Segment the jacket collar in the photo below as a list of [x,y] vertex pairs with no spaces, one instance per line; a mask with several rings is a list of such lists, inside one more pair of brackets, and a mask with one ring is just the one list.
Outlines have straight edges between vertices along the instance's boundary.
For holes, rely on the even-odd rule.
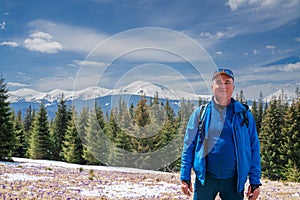
[[[231,98],[231,101],[229,106],[233,106],[233,110],[235,114],[236,113],[243,112],[249,108],[248,105],[243,104],[233,98]],[[211,106],[216,106],[216,103],[215,105],[213,98],[214,98],[214,96],[209,104]]]

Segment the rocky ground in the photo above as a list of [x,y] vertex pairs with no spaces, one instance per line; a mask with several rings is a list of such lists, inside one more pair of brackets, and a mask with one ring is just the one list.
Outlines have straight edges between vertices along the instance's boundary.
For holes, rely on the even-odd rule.
[[[53,162],[35,161],[24,159],[19,159],[19,161],[13,163],[3,162],[0,163],[0,199],[94,199],[139,199],[143,200],[150,199],[190,199],[183,195],[181,191],[178,179],[179,175],[175,173],[165,173],[152,171],[123,168],[114,168],[66,164],[61,162]],[[300,183],[292,183],[263,180],[263,184],[261,191],[260,199],[265,200],[284,199],[282,200],[300,199]]]

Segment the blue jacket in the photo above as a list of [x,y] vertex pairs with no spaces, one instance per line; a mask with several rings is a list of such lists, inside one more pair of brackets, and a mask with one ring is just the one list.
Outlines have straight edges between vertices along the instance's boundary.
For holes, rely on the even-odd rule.
[[[232,120],[232,124],[237,162],[237,191],[240,192],[244,189],[244,185],[246,182],[249,175],[249,184],[260,184],[261,171],[260,158],[260,146],[255,122],[252,114],[244,105],[237,101],[234,100],[234,112]],[[202,130],[198,130],[200,107],[197,108],[192,114],[187,125],[182,154],[180,177],[181,180],[191,180],[191,170],[192,168],[203,186],[206,176],[206,158],[207,153],[204,148],[205,138],[207,138],[208,129],[210,121],[211,103],[209,103],[204,113]],[[248,118],[248,127],[243,121],[243,114],[246,110],[247,120]]]

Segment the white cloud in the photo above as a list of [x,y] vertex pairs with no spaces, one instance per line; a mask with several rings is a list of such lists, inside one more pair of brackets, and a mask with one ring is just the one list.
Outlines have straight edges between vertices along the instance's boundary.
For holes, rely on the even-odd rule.
[[54,37],[50,35],[50,34],[42,32],[43,31],[37,31],[33,32],[31,35],[30,33],[30,38],[42,38],[48,40],[50,40]]
[[284,65],[281,69],[282,71],[289,72],[293,72],[300,71],[300,62],[298,62],[294,64],[290,64]]
[[255,55],[259,53],[258,52],[255,48],[253,51],[254,56]]
[[300,0],[263,0],[228,0],[226,5],[232,8],[232,12],[225,13],[221,16],[216,15],[214,18],[208,15],[208,19],[195,25],[189,30],[185,30],[189,36],[191,35],[207,48],[211,47],[225,40],[239,36],[246,35],[248,36],[259,33],[268,32],[286,25],[293,23],[299,19],[300,15],[299,9],[300,9]]
[[264,96],[271,94],[281,89],[292,91],[294,91],[298,85],[299,81],[300,71],[300,62],[293,64],[276,65],[268,66],[250,67],[247,69],[241,69],[237,75],[237,82],[235,91],[239,91],[241,89],[247,93],[247,97],[258,98],[259,91],[262,91]]
[[70,77],[47,77],[37,80],[33,85],[34,89],[45,92],[48,91],[50,91],[56,89],[70,90],[73,86],[74,82],[74,78]]
[[277,47],[273,45],[266,45],[265,48],[268,49],[275,49]]
[[227,0],[229,1],[225,4],[230,7],[232,11],[239,9],[237,8],[245,4],[245,1],[243,0]]
[[289,8],[295,6],[299,4],[299,1],[297,0],[228,0],[226,4],[226,5],[230,7],[232,11],[234,11],[244,7],[248,7],[251,6],[256,8],[257,9],[263,9],[272,8],[280,5],[281,6],[287,8]]
[[1,41],[0,46],[6,46],[17,47],[18,45],[18,43],[16,42],[11,42],[5,41],[7,42],[2,42]]
[[12,82],[8,82],[7,85],[10,86],[18,87],[22,87],[29,86],[27,84],[19,83]]
[[226,16],[219,20],[219,23],[214,24],[214,27],[223,27],[231,22],[232,29],[228,30],[228,34],[233,36],[238,35],[250,34],[262,32],[267,32],[293,22],[299,19],[300,15],[299,9],[300,9],[300,0],[228,0],[226,5],[230,7],[232,11],[230,15]]
[[[31,85],[18,82],[8,82],[7,85],[10,91],[19,90],[17,89],[24,88],[29,88]],[[21,80],[17,79],[19,80],[17,81],[23,81]]]
[[218,51],[214,53],[217,55],[222,55],[224,53],[222,51]]
[[296,42],[300,42],[300,37],[296,37],[295,40]]
[[72,61],[74,62],[76,66],[84,66],[82,67],[87,66],[100,67],[104,67],[108,64],[106,63],[93,61],[83,60],[85,61],[77,60]]
[[5,21],[4,21],[0,23],[0,29],[3,30],[4,30],[6,25]]
[[200,34],[201,37],[203,37],[213,40],[217,40],[225,38],[229,37],[228,36],[225,32],[221,32],[220,31],[216,32],[214,35],[214,33],[206,32]]
[[60,42],[63,47],[65,51],[69,51],[83,53],[88,53],[95,48],[98,44],[102,42],[110,36],[103,33],[96,31],[92,29],[78,26],[72,26],[64,24],[51,22],[46,20],[36,20],[29,23],[29,26],[37,29],[42,30],[54,36]]
[[53,41],[52,40],[53,36],[50,35],[50,34],[40,31],[36,31],[31,34],[30,35],[28,39],[25,39],[24,44],[25,48],[26,48],[32,51],[38,51],[44,53],[51,54],[56,53],[60,50],[62,50],[62,46],[59,42]]
[[[298,63],[281,65],[276,65],[264,67],[257,68],[257,69],[253,71],[256,73],[264,73],[270,75],[270,73],[274,73],[291,72],[300,72],[300,62],[296,62]],[[293,75],[295,75],[294,73]]]
[[14,82],[8,82],[7,85],[9,87],[26,87],[29,85],[27,84],[20,83]]
[[[168,29],[158,28],[144,28],[132,29],[110,36],[104,33],[92,29],[75,26],[71,26],[63,24],[57,24],[49,21],[37,20],[28,24],[36,29],[42,30],[54,36],[63,46],[65,51],[70,51],[84,53],[88,56],[93,56],[97,58],[96,62],[105,62],[120,58],[128,60],[143,61],[162,61],[171,62],[184,61],[184,59],[191,61],[192,60],[207,60],[208,56],[201,46],[193,39],[182,33]],[[220,32],[215,35],[216,39],[223,37],[223,34]]]
[[15,76],[16,80],[21,81],[29,82],[33,80],[31,79],[30,75],[27,74],[23,72],[16,72],[18,73],[14,73],[14,78]]

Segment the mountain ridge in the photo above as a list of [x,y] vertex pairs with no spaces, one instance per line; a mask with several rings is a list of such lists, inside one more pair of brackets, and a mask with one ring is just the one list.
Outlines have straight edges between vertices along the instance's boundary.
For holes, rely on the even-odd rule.
[[[66,101],[66,104],[70,106],[74,105],[76,109],[80,110],[85,106],[93,106],[96,100],[102,108],[104,112],[109,112],[113,107],[117,105],[120,98],[126,101],[129,107],[132,102],[135,106],[139,100],[141,95],[145,96],[150,101],[156,94],[162,103],[164,103],[169,100],[171,107],[177,112],[183,99],[192,101],[197,106],[200,99],[208,101],[211,99],[211,95],[203,95],[190,93],[183,91],[176,90],[165,87],[162,85],[141,81],[137,81],[116,89],[111,90],[109,89],[97,87],[91,87],[79,90],[72,91],[57,89],[55,89],[49,92],[41,92],[28,88],[24,88],[9,92],[9,101],[11,102],[11,106],[16,112],[20,110],[23,116],[24,116],[29,105],[34,110],[38,110],[41,102],[44,102],[50,119],[55,117],[59,100],[63,97]],[[274,97],[279,98],[282,94],[282,90],[278,90],[270,95],[264,97],[262,102],[270,102]],[[292,98],[295,98],[296,94],[288,91],[283,91],[284,99],[291,103]],[[248,100],[248,105],[251,107],[253,99]]]
[[136,81],[126,86],[115,89],[110,89],[98,87],[90,87],[83,89],[71,91],[69,90],[55,89],[49,92],[42,92],[35,90],[27,88],[23,88],[13,91],[9,92],[9,101],[14,102],[18,102],[22,101],[29,102],[40,102],[46,100],[49,102],[53,102],[58,101],[64,94],[64,98],[70,100],[80,99],[84,100],[88,100],[111,95],[143,95],[151,97],[155,96],[157,94],[160,98],[176,100],[185,99],[193,100],[197,100],[201,98],[206,99],[210,98],[210,95],[202,95],[190,93],[183,91],[171,89],[160,85],[142,81]]

